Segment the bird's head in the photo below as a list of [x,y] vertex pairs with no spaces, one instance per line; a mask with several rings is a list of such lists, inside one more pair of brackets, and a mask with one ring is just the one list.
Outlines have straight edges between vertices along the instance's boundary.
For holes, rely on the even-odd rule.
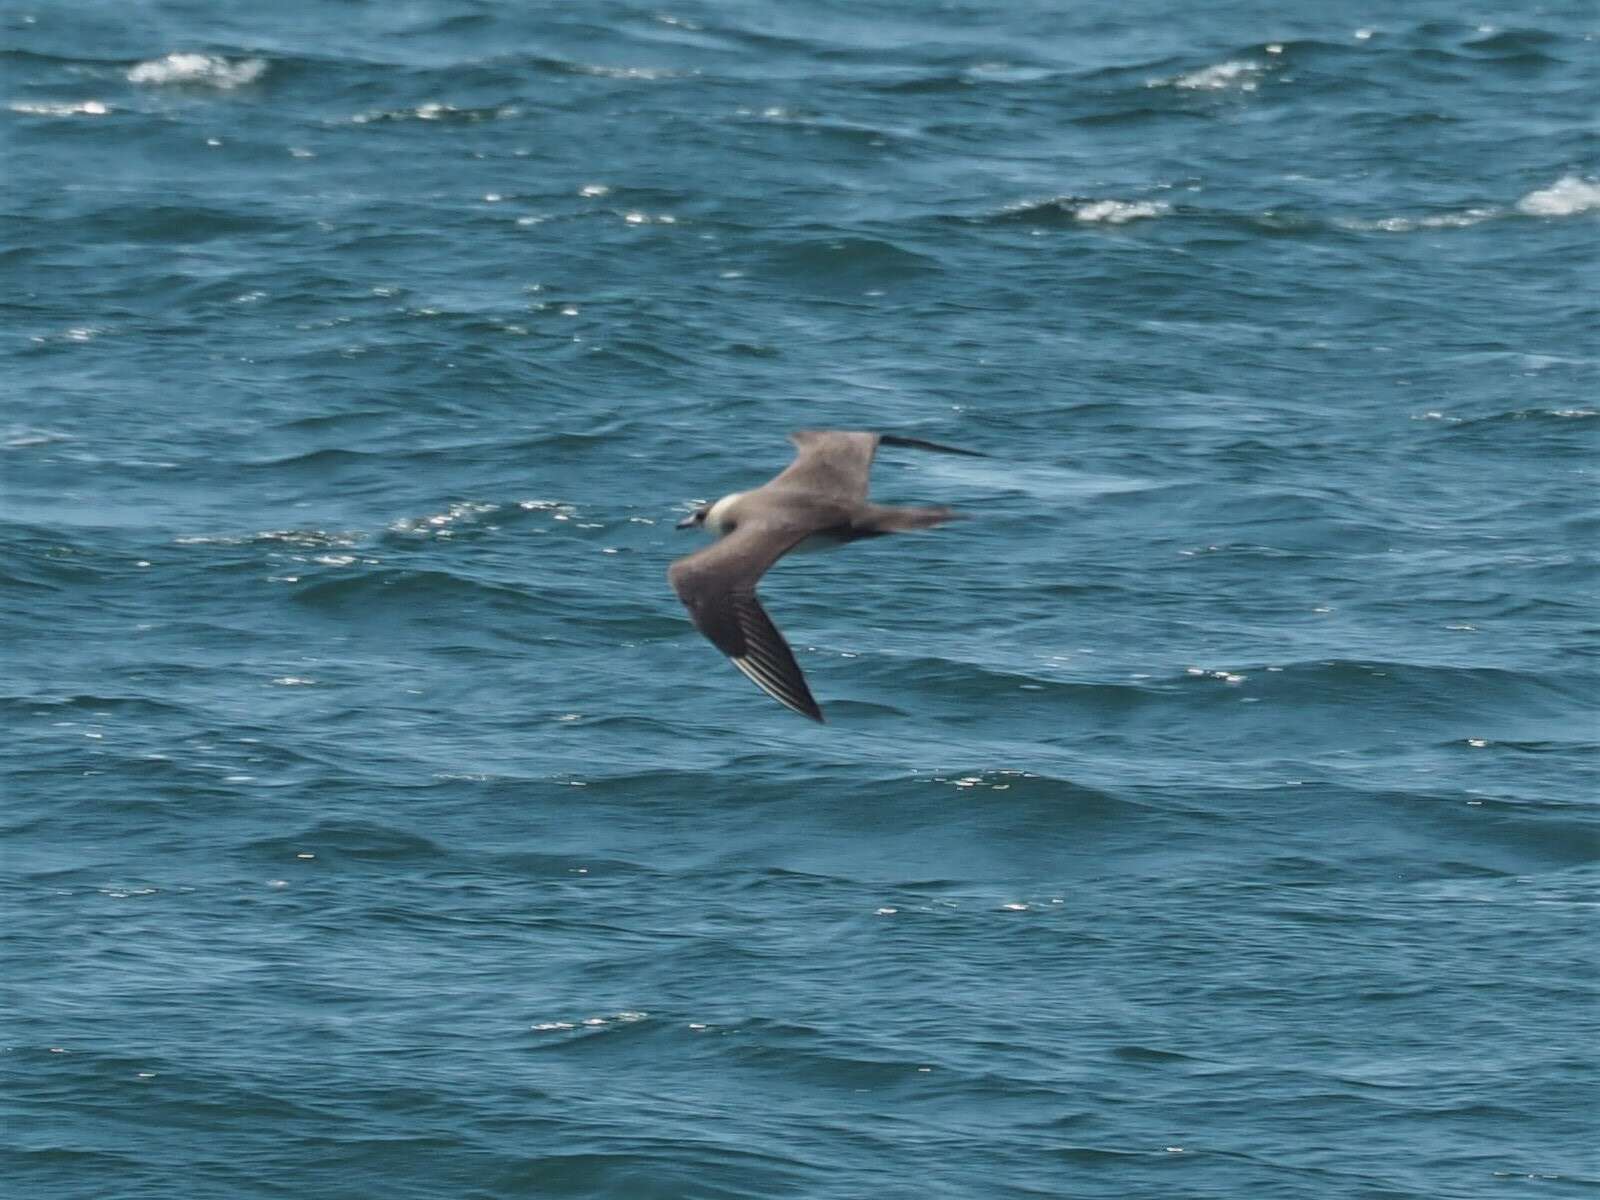
[[677,528],[704,528],[720,537],[732,532],[735,526],[735,521],[732,509],[733,503],[741,497],[744,493],[732,493],[708,505],[701,506],[678,522]]

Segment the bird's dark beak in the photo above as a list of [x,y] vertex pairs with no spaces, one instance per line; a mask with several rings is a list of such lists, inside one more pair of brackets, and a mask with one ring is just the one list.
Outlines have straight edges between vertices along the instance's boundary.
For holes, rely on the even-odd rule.
[[691,513],[676,524],[677,529],[693,528],[697,523],[698,513]]

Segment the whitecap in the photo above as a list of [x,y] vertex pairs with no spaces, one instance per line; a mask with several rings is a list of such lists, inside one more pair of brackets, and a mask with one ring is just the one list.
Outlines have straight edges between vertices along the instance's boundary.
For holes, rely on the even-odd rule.
[[348,119],[358,125],[379,122],[416,120],[431,121],[454,121],[475,122],[498,119],[508,119],[520,115],[522,110],[516,105],[503,105],[493,108],[463,108],[437,101],[429,101],[411,108],[396,110],[374,110],[358,113]]
[[108,106],[97,99],[78,102],[30,103],[22,102],[10,104],[11,111],[21,114],[42,116],[107,115],[112,111]]
[[126,79],[137,84],[165,85],[169,84],[209,86],[228,90],[255,82],[265,73],[268,64],[259,57],[230,61],[220,56],[189,52],[173,52],[161,58],[142,62],[129,69]]
[[1114,200],[1100,200],[1085,204],[1076,209],[1074,217],[1081,222],[1119,225],[1138,219],[1159,217],[1170,210],[1170,206],[1164,203],[1151,201],[1133,202]]
[[459,521],[471,522],[484,515],[499,510],[499,505],[491,503],[463,501],[452,503],[446,511],[418,518],[404,518],[391,523],[388,528],[391,532],[403,534],[430,535],[443,537],[450,535],[450,526]]
[[[303,548],[348,547],[356,546],[361,538],[355,533],[325,531],[314,529],[294,529],[290,530],[271,530],[259,532],[250,540],[257,543],[280,544]],[[210,540],[223,541],[228,539],[216,538]]]
[[1459,213],[1440,214],[1421,218],[1418,223],[1425,228],[1467,228],[1498,215],[1496,209],[1472,208]]
[[1567,216],[1600,209],[1600,184],[1568,174],[1549,187],[1531,192],[1518,201],[1517,209],[1526,215],[1539,216]]
[[592,64],[574,64],[572,68],[575,73],[603,78],[633,80],[657,81],[676,77],[677,73],[663,68],[641,67],[622,67]]
[[1257,86],[1257,78],[1263,69],[1260,64],[1242,60],[1232,60],[1169,78],[1152,79],[1148,86],[1154,87],[1171,86],[1187,90],[1223,90],[1236,87],[1244,91],[1254,91]]
[[1455,229],[1468,228],[1501,215],[1504,211],[1492,208],[1473,208],[1458,212],[1436,214],[1420,217],[1396,216],[1373,219],[1351,218],[1336,218],[1335,222],[1339,227],[1357,232],[1409,233],[1427,229]]
[[57,442],[73,440],[70,434],[58,431],[20,426],[12,426],[0,433],[0,446],[9,449],[19,449],[51,444]]

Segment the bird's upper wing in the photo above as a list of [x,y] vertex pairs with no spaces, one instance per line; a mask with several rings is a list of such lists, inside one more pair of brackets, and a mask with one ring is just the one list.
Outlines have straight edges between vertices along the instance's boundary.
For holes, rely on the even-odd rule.
[[986,457],[981,453],[909,436],[858,431],[803,430],[790,433],[789,440],[799,448],[795,460],[766,486],[829,494],[841,501],[859,503],[865,501],[868,493],[870,471],[877,447],[881,444],[966,456]]
[[794,461],[766,486],[788,486],[807,491],[830,493],[844,500],[865,501],[868,491],[870,470],[880,436],[872,432],[803,430],[791,433],[788,439],[799,449]]
[[757,523],[744,524],[720,541],[674,562],[668,572],[669,580],[698,628],[734,665],[780,703],[820,723],[824,719],[788,644],[761,607],[754,589],[766,569],[813,530],[806,526]]

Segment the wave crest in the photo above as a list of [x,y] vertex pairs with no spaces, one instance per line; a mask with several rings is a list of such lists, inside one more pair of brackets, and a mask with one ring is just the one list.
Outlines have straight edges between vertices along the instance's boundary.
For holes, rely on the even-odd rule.
[[1522,214],[1534,216],[1567,216],[1600,209],[1600,184],[1582,179],[1575,175],[1567,175],[1549,187],[1531,192],[1518,201],[1517,208]]
[[1106,199],[1083,204],[1073,214],[1079,222],[1120,225],[1138,219],[1159,217],[1170,210],[1170,206],[1162,202],[1147,201],[1135,202]]
[[1169,86],[1184,90],[1201,90],[1218,91],[1236,88],[1242,91],[1255,91],[1264,68],[1261,64],[1243,60],[1232,60],[1168,78],[1151,79],[1148,86],[1155,87]]
[[157,85],[196,85],[230,89],[256,82],[267,70],[267,62],[257,57],[231,61],[220,56],[189,52],[173,52],[161,58],[142,62],[129,69],[126,77],[131,83]]

